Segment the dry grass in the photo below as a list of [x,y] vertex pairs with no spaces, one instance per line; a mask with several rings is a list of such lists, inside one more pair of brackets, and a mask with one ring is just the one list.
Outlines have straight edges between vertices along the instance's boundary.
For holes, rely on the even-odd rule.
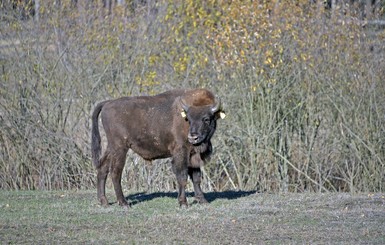
[[2,191],[0,195],[0,209],[2,214],[0,220],[0,243],[5,244],[91,243],[96,244],[245,244],[270,244],[323,244],[327,243],[340,244],[384,244],[385,236],[383,232],[385,220],[385,194],[313,194],[309,193],[297,194],[264,194],[249,192],[234,192],[208,193],[209,205],[192,205],[186,209],[177,207],[176,193],[139,193],[128,196],[134,205],[127,211],[115,204],[107,208],[102,208],[96,204],[95,193],[90,191],[68,192],[41,192],[36,191],[10,192]]

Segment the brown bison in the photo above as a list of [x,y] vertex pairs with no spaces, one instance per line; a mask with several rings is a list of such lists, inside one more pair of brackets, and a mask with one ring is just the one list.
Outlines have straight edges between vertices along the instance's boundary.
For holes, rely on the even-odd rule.
[[[122,171],[125,164],[127,151],[131,149],[145,159],[150,160],[172,157],[172,169],[176,176],[179,188],[178,199],[180,205],[187,205],[185,190],[188,176],[192,179],[196,200],[200,203],[207,203],[200,186],[201,180],[201,167],[208,158],[212,152],[212,146],[210,140],[216,130],[216,122],[218,118],[223,118],[224,114],[221,109],[220,103],[210,91],[203,89],[193,90],[173,90],[154,96],[123,97],[118,99],[101,102],[96,106],[92,115],[92,158],[97,171],[97,195],[102,205],[107,206],[108,202],[105,194],[105,185],[107,176],[110,171],[118,203],[123,206],[128,205],[123,194],[121,184]],[[101,140],[98,123],[98,118],[100,113],[108,144],[105,154],[100,158],[101,150],[100,144]]]

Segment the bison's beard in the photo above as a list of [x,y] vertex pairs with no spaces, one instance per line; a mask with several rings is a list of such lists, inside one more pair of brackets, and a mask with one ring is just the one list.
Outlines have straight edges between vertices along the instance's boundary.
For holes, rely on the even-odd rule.
[[211,149],[208,149],[211,147],[211,143],[209,142],[203,142],[198,145],[194,145],[194,147],[193,147],[195,152],[199,153],[203,153]]
[[210,156],[212,152],[212,146],[210,141],[206,141],[208,142],[204,142],[197,146],[194,146],[191,152],[190,162],[189,166],[192,167],[197,168],[201,167],[208,161]]

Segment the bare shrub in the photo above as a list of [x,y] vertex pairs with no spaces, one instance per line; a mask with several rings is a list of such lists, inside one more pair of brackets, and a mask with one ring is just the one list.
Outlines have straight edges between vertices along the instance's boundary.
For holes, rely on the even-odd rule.
[[[353,5],[328,9],[319,1],[281,1],[277,2],[261,1],[189,1],[177,2],[165,0],[115,4],[107,7],[96,1],[60,1],[53,3],[39,1],[38,18],[21,18],[9,5],[1,18],[0,47],[0,189],[47,189],[92,188],[95,173],[89,158],[89,121],[91,109],[97,101],[129,95],[152,94],[176,87],[207,87],[221,97],[228,117],[219,124],[213,143],[215,152],[211,164],[205,167],[204,189],[219,191],[229,189],[255,189],[263,191],[384,191],[385,165],[385,102],[383,29],[374,27],[362,13],[362,7]],[[168,159],[149,164],[130,154],[126,170],[126,188],[140,190],[173,190],[175,186]],[[375,5],[370,18],[378,18],[382,13]]]

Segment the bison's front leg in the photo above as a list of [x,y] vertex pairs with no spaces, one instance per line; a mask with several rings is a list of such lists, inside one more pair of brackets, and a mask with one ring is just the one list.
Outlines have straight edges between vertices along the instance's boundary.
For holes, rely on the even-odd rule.
[[184,160],[184,157],[178,156],[180,157],[174,157],[172,163],[172,167],[173,171],[175,174],[177,179],[179,191],[178,189],[178,199],[180,206],[188,206],[185,190],[187,182],[188,175],[188,171],[187,164]]
[[202,204],[207,203],[208,203],[206,199],[204,197],[203,191],[202,191],[200,186],[202,177],[201,170],[200,168],[193,168],[191,167],[187,169],[190,177],[193,182],[194,190],[195,194],[195,198],[197,202]]

